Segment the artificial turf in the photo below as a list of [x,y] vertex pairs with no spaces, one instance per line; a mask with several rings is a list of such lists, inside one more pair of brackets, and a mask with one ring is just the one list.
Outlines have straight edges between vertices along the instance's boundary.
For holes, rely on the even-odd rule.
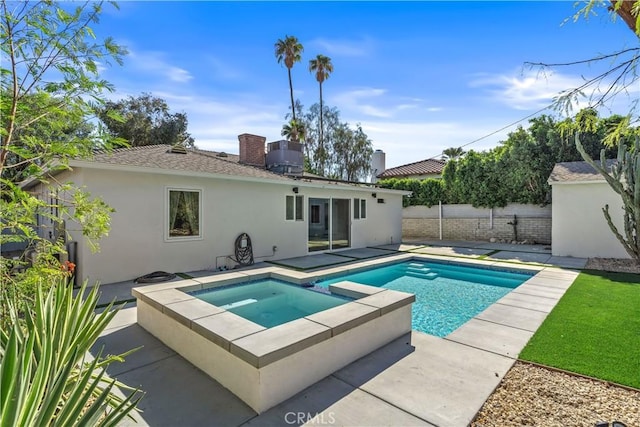
[[640,274],[612,273],[587,270],[581,273],[540,327],[520,355],[520,359],[538,363],[629,386],[640,389]]

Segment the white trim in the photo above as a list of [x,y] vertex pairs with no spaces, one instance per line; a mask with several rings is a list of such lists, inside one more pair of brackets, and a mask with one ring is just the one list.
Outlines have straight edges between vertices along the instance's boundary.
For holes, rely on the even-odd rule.
[[[294,221],[299,222],[304,222],[305,220],[305,199],[304,195],[300,194],[294,194]],[[298,197],[301,198],[302,202],[301,206],[302,212],[301,214],[302,218],[298,220],[298,214],[297,201]]]
[[[351,212],[352,210],[351,218],[354,220],[366,220],[368,217],[368,206],[367,199],[362,197],[355,197],[352,199],[354,203],[350,206]],[[355,203],[356,199],[358,202],[358,217],[355,216]],[[363,201],[365,205],[365,215],[363,218],[362,213],[362,205]]]
[[[191,187],[187,187],[165,186],[164,199],[165,210],[163,231],[164,237],[164,242],[169,243],[192,241],[204,240],[203,219],[203,194],[204,192],[202,188]],[[170,196],[169,198],[170,191],[198,192],[199,196],[198,200],[199,204],[198,220],[199,224],[199,235],[197,236],[173,237],[169,235],[169,226]]]
[[[285,200],[284,207],[284,218],[285,222],[295,222],[295,199],[294,195],[289,194],[285,194],[284,196]],[[292,200],[292,218],[290,219],[286,216],[288,215],[287,208],[287,204],[290,197]]]
[[[305,199],[304,195],[295,193],[297,194],[285,194],[285,203],[284,205],[285,209],[284,214],[284,218],[285,222],[305,222]],[[287,201],[290,196],[293,200],[293,218],[288,220],[287,216]],[[298,219],[297,199],[299,196],[302,200],[302,219]]]
[[[73,160],[69,162],[69,166],[82,168],[108,170],[114,170],[126,172],[147,173],[188,177],[197,177],[257,183],[262,183],[277,184],[291,186],[292,184],[301,188],[312,188],[345,191],[357,191],[370,192],[375,188],[375,192],[389,194],[410,195],[410,191],[387,189],[379,187],[361,187],[355,185],[331,182],[325,183],[315,183],[308,181],[308,178],[294,178],[272,179],[261,177],[249,177],[245,176],[183,170],[175,170],[169,169],[119,165],[77,160]],[[24,183],[21,185],[28,185],[28,183]]]

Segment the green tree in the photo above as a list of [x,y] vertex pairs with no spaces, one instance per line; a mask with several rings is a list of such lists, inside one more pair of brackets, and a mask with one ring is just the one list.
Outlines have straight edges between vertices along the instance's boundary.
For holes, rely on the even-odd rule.
[[297,142],[301,143],[305,141],[306,133],[306,129],[304,123],[298,120],[292,119],[284,125],[281,132],[281,135],[286,137],[288,141]]
[[[573,126],[566,126],[563,130],[570,136],[575,135],[575,145],[582,158],[603,176],[612,189],[621,196],[623,207],[624,235],[613,225],[608,205],[603,206],[603,212],[610,229],[633,259],[640,264],[640,159],[639,128],[631,126],[639,120],[637,113],[638,99],[634,98],[627,117],[613,117],[605,122],[606,131],[601,141],[610,148],[617,148],[618,153],[615,163],[609,167],[605,159],[612,157],[604,148],[601,152],[599,165],[594,160],[585,133],[597,131],[598,122],[590,115],[577,117]],[[628,47],[611,54],[604,54],[587,60],[556,64],[535,64],[544,67],[563,67],[586,63],[590,64],[607,61],[608,67],[604,72],[592,78],[587,79],[580,87],[568,89],[557,98],[556,105],[565,109],[588,88],[595,89],[589,98],[590,104],[594,109],[620,93],[628,93],[629,88],[636,88],[639,80],[638,67],[640,60],[640,42],[638,46]],[[589,0],[579,11],[574,18],[587,17],[598,7],[607,6],[613,18],[620,17],[640,40],[640,1],[612,0],[608,2]],[[631,137],[635,141],[626,145]]]
[[284,63],[288,71],[288,75],[291,103],[291,109],[293,120],[296,120],[296,113],[293,92],[291,70],[294,64],[301,61],[301,56],[304,49],[295,36],[287,36],[283,39],[279,39],[275,44],[275,54],[278,64]]
[[[543,71],[556,68],[568,68],[576,66],[603,64],[607,68],[598,75],[585,77],[580,86],[569,88],[559,93],[554,102],[555,107],[568,113],[573,111],[573,107],[586,96],[591,108],[596,108],[604,105],[609,101],[619,95],[626,95],[634,90],[638,83],[638,63],[640,63],[640,46],[623,47],[611,53],[603,53],[586,59],[555,63],[537,62],[528,62],[524,64],[531,67],[539,68]],[[640,39],[640,0],[612,0],[608,1],[600,0],[586,0],[588,1],[575,3],[581,6],[573,16],[574,22],[582,18],[587,19],[593,15],[598,16],[597,12],[604,9],[610,13],[613,20],[620,17],[634,33]],[[633,99],[631,102],[630,115],[638,108],[638,99]]]
[[[54,172],[67,168],[69,158],[90,156],[95,148],[109,148],[112,142],[100,126],[90,132],[65,131],[70,126],[93,119],[104,92],[112,89],[111,85],[100,78],[97,64],[121,63],[125,50],[108,38],[97,41],[90,25],[97,23],[103,3],[85,3],[70,10],[68,5],[50,2],[1,2],[0,6],[1,47],[3,56],[1,71],[0,91],[3,95],[0,104],[0,179],[1,185],[0,210],[2,214],[0,244],[10,242],[24,242],[37,249],[37,255],[31,267],[15,275],[16,264],[26,265],[24,257],[19,262],[0,257],[0,273],[3,284],[10,284],[15,291],[30,290],[20,298],[26,304],[42,274],[62,274],[57,256],[65,251],[63,241],[45,239],[43,230],[38,230],[37,217],[50,219],[54,228],[61,228],[66,221],[76,221],[87,238],[94,240],[108,233],[110,208],[101,200],[72,185],[55,181]],[[25,191],[15,183],[19,177],[42,183],[44,197]],[[18,174],[13,172],[19,168],[23,170]]]
[[144,93],[137,97],[130,96],[125,99],[114,102],[109,100],[99,111],[99,117],[107,128],[111,136],[122,139],[132,146],[141,146],[157,144],[166,144],[170,145],[181,144],[188,147],[194,147],[194,140],[187,131],[188,121],[185,113],[170,113],[170,109],[165,100],[155,97],[148,93]]
[[339,112],[337,108],[323,105],[323,142],[320,146],[320,126],[319,122],[320,114],[320,110],[319,103],[314,103],[305,113],[301,108],[299,111],[299,118],[305,125],[306,130],[305,149],[305,154],[314,173],[327,176],[333,151],[333,147],[337,130],[341,125]]
[[[333,65],[330,58],[324,55],[319,54],[313,59],[309,61],[309,72],[315,72],[316,79],[319,84],[319,117],[320,121],[319,126],[319,149],[321,154],[324,154],[324,145],[323,134],[324,130],[323,123],[323,82],[328,79],[333,70]],[[320,170],[324,169],[324,165],[320,164]]]
[[334,129],[334,133],[333,152],[331,158],[331,170],[324,176],[330,176],[348,181],[353,181],[364,180],[367,176],[370,170],[371,157],[373,153],[372,142],[364,132],[358,123],[355,129],[351,129],[348,123],[341,123],[338,128]]
[[[93,369],[104,366],[101,357],[91,369],[76,363],[86,352],[74,327],[83,325],[80,311],[85,314],[93,308],[84,309],[82,293],[75,297],[67,282],[69,270],[65,270],[56,256],[65,252],[63,239],[50,241],[37,232],[37,217],[50,219],[56,228],[71,220],[77,221],[87,239],[98,239],[108,232],[111,209],[100,199],[92,199],[89,194],[69,183],[57,182],[55,172],[68,168],[69,158],[89,157],[95,148],[110,149],[112,141],[100,126],[89,132],[65,131],[66,126],[93,119],[106,91],[112,90],[111,85],[99,77],[98,64],[120,63],[125,51],[109,38],[98,40],[91,27],[102,13],[102,3],[11,2],[1,0],[0,5],[0,48],[2,52],[0,88],[0,222],[2,229],[0,244],[19,241],[31,243],[36,252],[31,264],[0,257],[0,348],[1,425],[51,425],[52,413],[62,425],[86,424],[78,419],[94,424],[93,412],[118,400],[111,387],[105,388],[89,380],[97,378]],[[16,176],[10,171],[19,165],[25,169],[20,176],[41,185],[47,201],[15,184]],[[128,403],[115,411],[129,412],[134,405]],[[93,333],[96,339],[102,329],[94,324]],[[77,375],[81,368],[87,375]]]
[[455,160],[465,154],[465,150],[462,149],[462,147],[451,147],[444,150],[443,150],[441,159],[444,161],[451,160]]
[[[365,179],[370,169],[370,163],[373,152],[372,143],[359,124],[353,129],[348,123],[340,121],[340,111],[336,108],[323,105],[324,144],[320,147],[319,140],[319,127],[320,108],[319,103],[315,103],[306,111],[300,102],[296,101],[297,122],[304,128],[305,171],[327,177],[353,181]],[[282,136],[291,134],[290,125],[284,125]],[[287,114],[284,119],[291,120],[291,115]]]
[[[46,93],[26,94],[22,99],[22,107],[27,110],[47,110],[48,120],[38,120],[30,124],[24,123],[33,119],[22,114],[16,115],[20,122],[15,124],[11,144],[7,147],[2,177],[16,185],[28,178],[33,171],[46,166],[51,159],[47,154],[46,148],[39,146],[43,142],[59,145],[65,144],[70,140],[83,141],[89,148],[93,143],[92,134],[95,130],[95,126],[80,115],[75,114],[64,105],[60,105],[58,100]],[[0,97],[5,100],[10,98],[10,93],[3,93]]]

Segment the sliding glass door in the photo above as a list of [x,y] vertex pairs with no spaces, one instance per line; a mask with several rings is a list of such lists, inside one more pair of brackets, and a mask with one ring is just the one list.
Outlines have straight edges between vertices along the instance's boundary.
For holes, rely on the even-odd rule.
[[332,199],[331,244],[331,249],[350,248],[350,205],[351,207],[350,199]]
[[350,247],[350,199],[309,198],[308,201],[308,248],[309,252],[324,251]]
[[313,198],[309,198],[308,233],[308,248],[309,252],[318,251],[322,251],[330,249],[329,232],[329,199]]

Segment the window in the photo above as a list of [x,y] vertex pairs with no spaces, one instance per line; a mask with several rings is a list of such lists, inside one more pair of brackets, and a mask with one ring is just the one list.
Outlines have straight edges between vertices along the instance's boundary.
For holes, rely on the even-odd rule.
[[292,220],[300,221],[304,221],[304,196],[300,195],[286,195],[285,217],[286,221],[294,221]]
[[168,189],[168,238],[172,240],[176,239],[197,238],[201,238],[201,190]]
[[295,196],[296,201],[295,206],[295,219],[298,221],[302,221],[304,220],[303,216],[304,202],[304,197],[302,196]]
[[355,198],[354,201],[354,219],[366,219],[366,199],[361,199]]

